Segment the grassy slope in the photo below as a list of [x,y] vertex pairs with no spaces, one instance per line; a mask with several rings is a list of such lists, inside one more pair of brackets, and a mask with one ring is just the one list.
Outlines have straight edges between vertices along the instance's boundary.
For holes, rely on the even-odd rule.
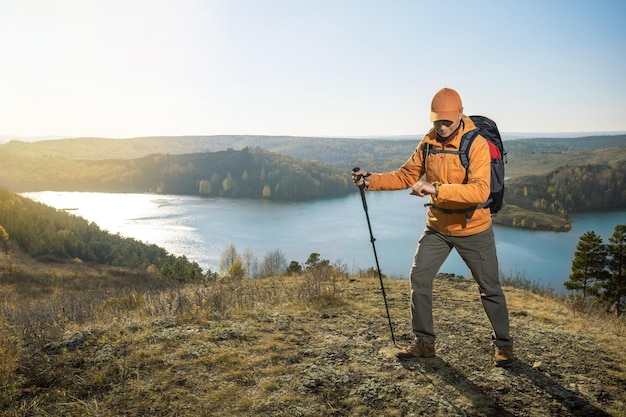
[[[626,372],[624,322],[587,311],[573,310],[563,300],[506,287],[518,361],[510,370],[493,368],[488,325],[474,286],[470,280],[440,277],[435,282],[435,325],[439,334],[437,358],[400,362],[396,361],[377,279],[356,276],[318,279],[304,276],[175,288],[141,273],[77,264],[41,264],[15,253],[0,255],[0,416],[113,416],[134,415],[169,416],[410,416],[513,416],[624,415]],[[398,340],[405,345],[410,339],[407,281],[387,280],[385,286]]]

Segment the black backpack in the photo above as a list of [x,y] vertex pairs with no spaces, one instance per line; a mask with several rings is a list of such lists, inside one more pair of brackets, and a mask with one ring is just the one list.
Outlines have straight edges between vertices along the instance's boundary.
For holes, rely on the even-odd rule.
[[[484,208],[489,207],[492,215],[494,215],[501,209],[503,204],[505,171],[506,155],[500,133],[495,122],[487,117],[474,115],[469,117],[476,124],[476,129],[465,133],[461,139],[458,152],[446,149],[434,149],[429,146],[424,146],[423,150],[424,162],[428,153],[453,153],[458,154],[462,165],[466,170],[469,166],[469,150],[474,139],[479,134],[487,140],[491,156],[491,167],[490,196],[488,200],[477,208]],[[438,210],[448,213],[463,213],[475,210],[475,207],[464,210],[450,210],[442,209],[437,207]]]

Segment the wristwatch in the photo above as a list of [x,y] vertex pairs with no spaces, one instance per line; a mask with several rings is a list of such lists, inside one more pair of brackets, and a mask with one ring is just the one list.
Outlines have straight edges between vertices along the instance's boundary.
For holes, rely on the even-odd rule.
[[435,197],[438,197],[439,187],[441,184],[441,182],[439,181],[435,181],[433,184],[433,185],[435,189]]

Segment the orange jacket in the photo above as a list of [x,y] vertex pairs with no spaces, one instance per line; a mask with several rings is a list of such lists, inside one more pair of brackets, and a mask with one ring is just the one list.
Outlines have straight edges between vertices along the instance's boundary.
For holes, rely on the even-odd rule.
[[[440,182],[437,198],[431,194],[429,202],[437,207],[429,206],[427,217],[427,225],[440,233],[451,236],[467,236],[481,232],[489,228],[492,223],[491,214],[489,208],[478,209],[464,213],[447,214],[437,209],[438,207],[449,210],[461,210],[484,204],[490,196],[490,155],[487,141],[479,134],[470,147],[469,156],[470,163],[467,172],[461,164],[458,154],[439,153],[427,155],[424,168],[422,146],[429,143],[432,147],[442,149],[442,145],[437,140],[435,130],[431,129],[417,147],[409,159],[397,170],[387,173],[371,174],[368,191],[386,190],[399,190],[411,188],[425,174],[428,183]],[[465,133],[476,128],[471,119],[463,114],[462,123],[454,140],[446,145],[446,149],[458,150],[461,138]]]

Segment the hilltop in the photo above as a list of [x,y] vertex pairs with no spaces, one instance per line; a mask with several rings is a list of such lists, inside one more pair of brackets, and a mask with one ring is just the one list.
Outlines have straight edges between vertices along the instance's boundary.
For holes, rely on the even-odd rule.
[[[42,263],[17,252],[0,255],[0,356],[0,415],[4,417],[52,415],[91,416],[323,416],[625,416],[626,363],[624,322],[563,299],[505,285],[518,361],[508,370],[493,367],[488,324],[472,280],[444,275],[437,276],[434,295],[435,327],[439,335],[436,358],[399,362],[395,358],[377,277],[343,274],[336,270],[254,280],[223,280],[200,284],[179,284],[158,280],[146,272],[73,262]],[[408,344],[410,337],[407,280],[384,281],[398,344]]]

